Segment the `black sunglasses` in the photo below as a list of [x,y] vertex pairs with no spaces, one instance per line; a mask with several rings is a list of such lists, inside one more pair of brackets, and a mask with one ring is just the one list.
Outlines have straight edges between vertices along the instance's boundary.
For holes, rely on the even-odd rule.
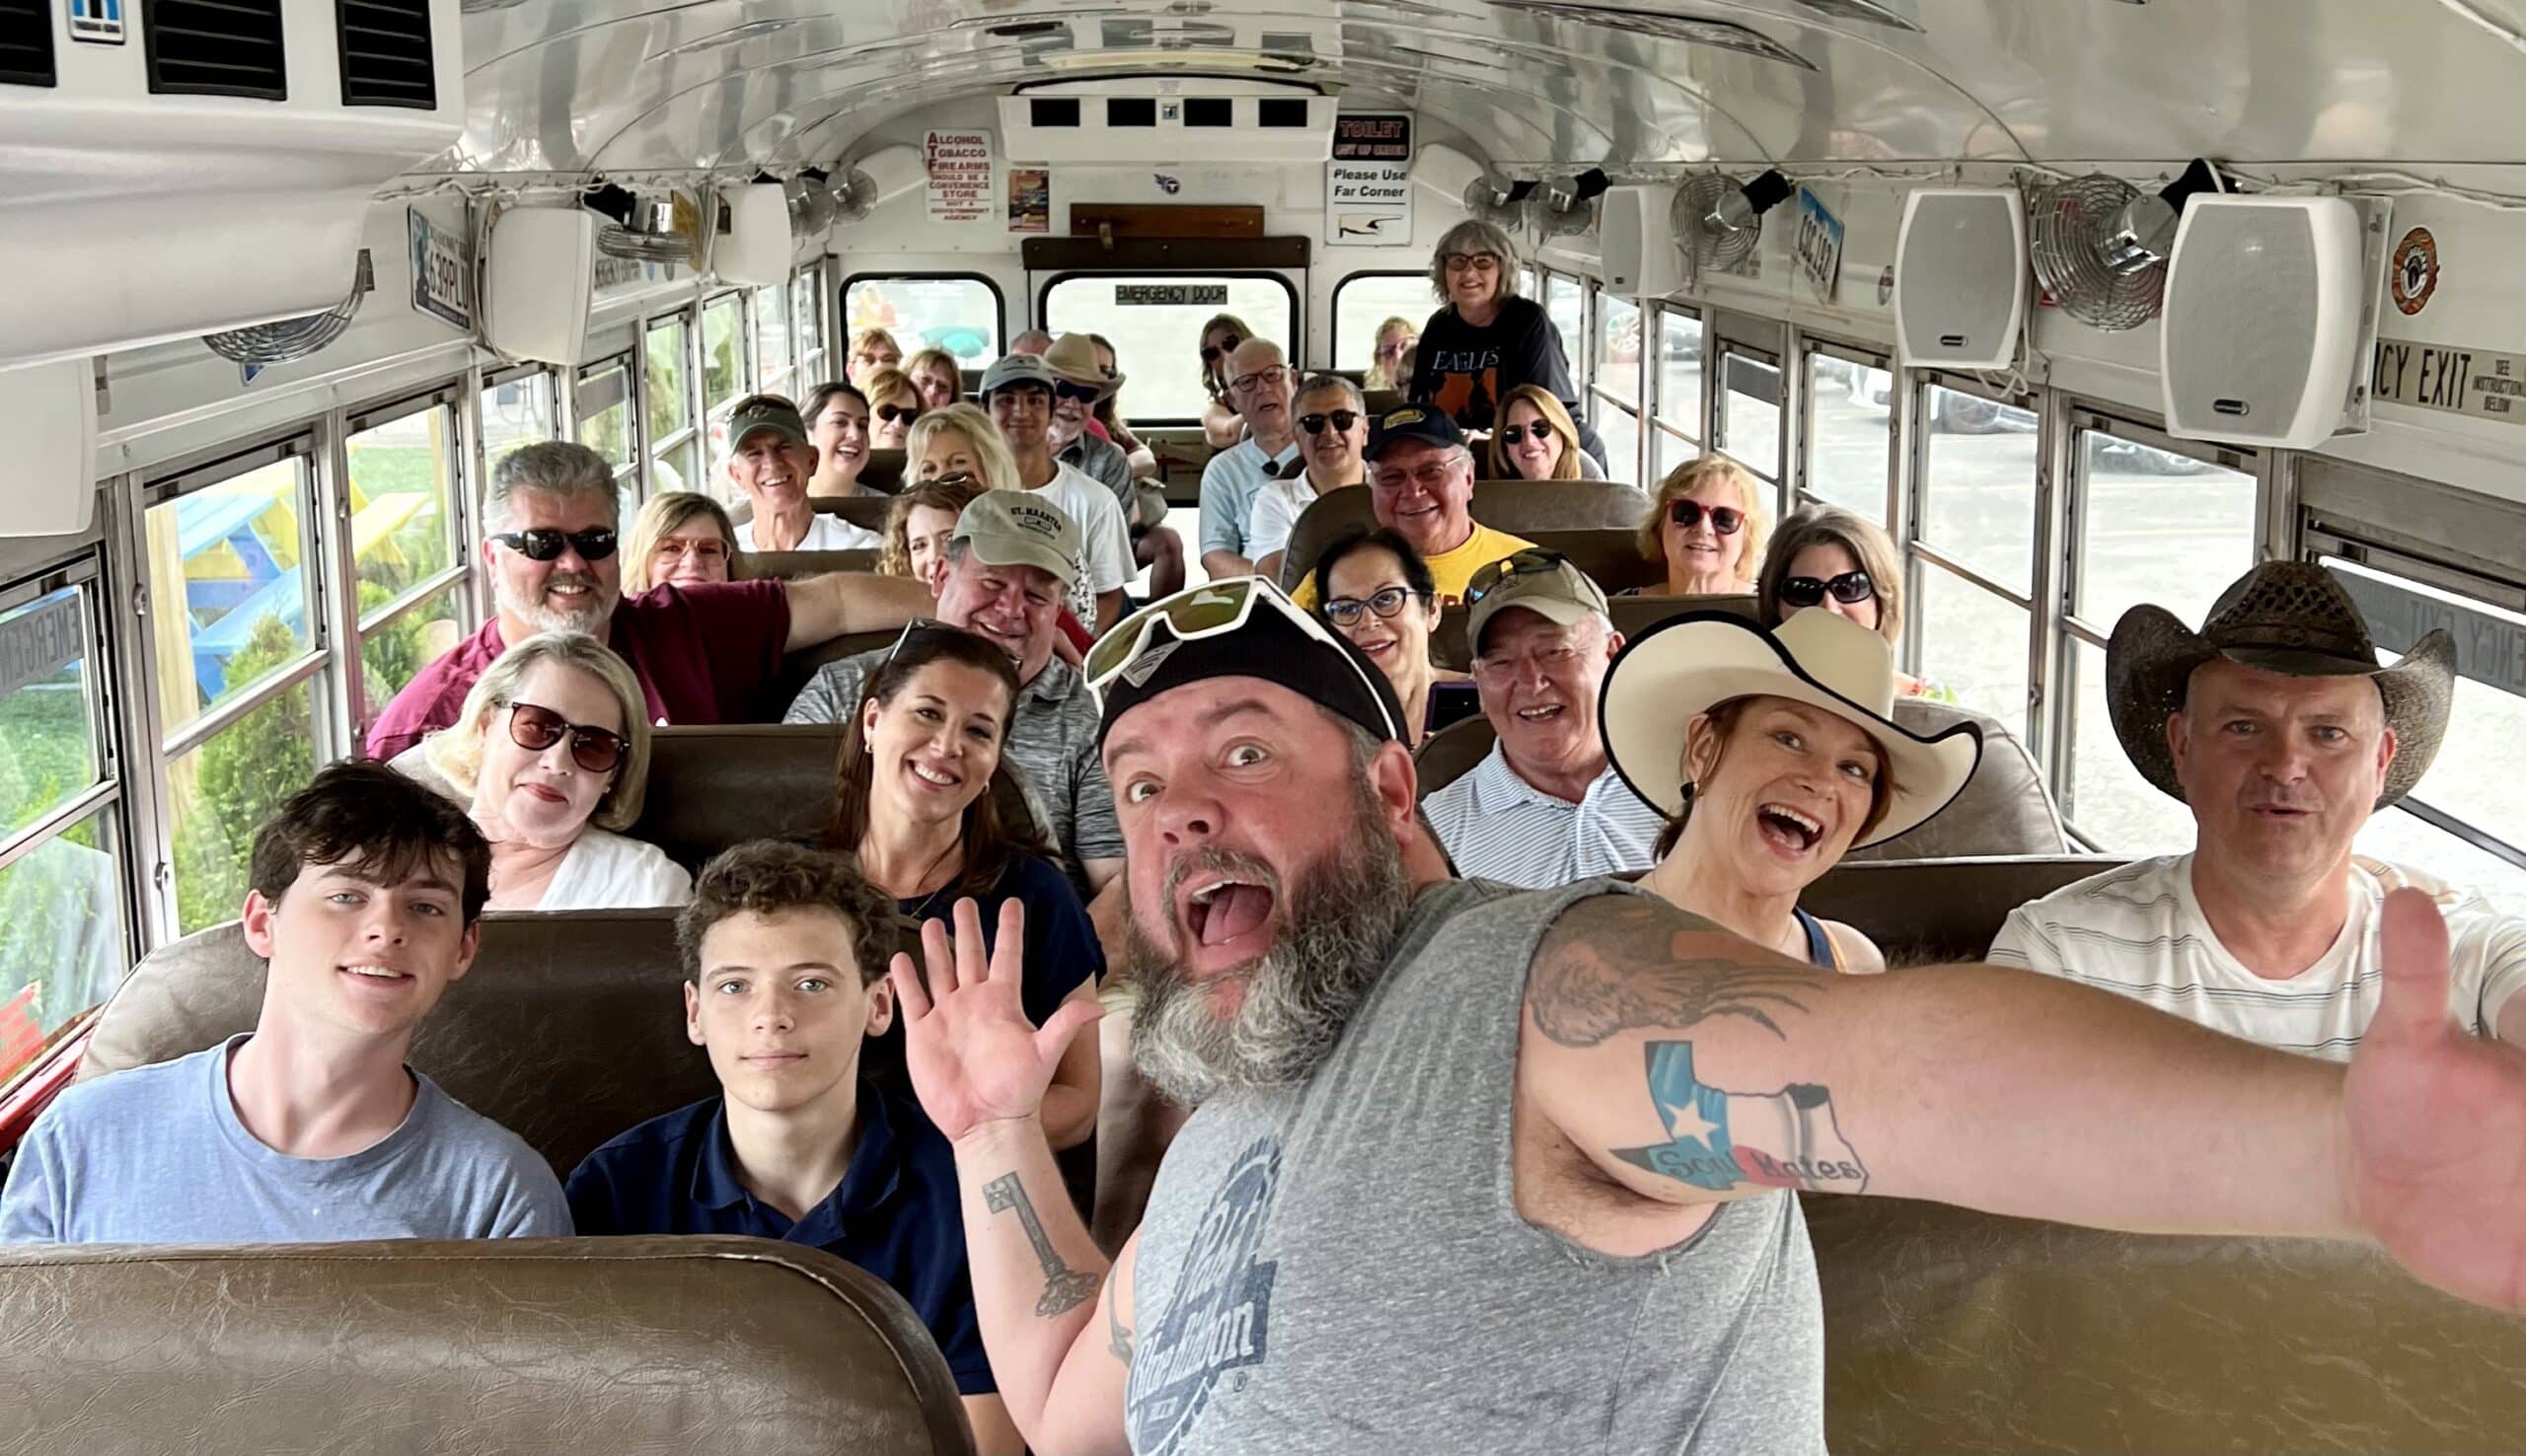
[[1463,600],[1468,607],[1479,602],[1487,595],[1523,577],[1548,575],[1568,564],[1568,558],[1560,552],[1542,548],[1526,548],[1485,565],[1475,572],[1468,583]]
[[494,534],[487,539],[538,562],[557,560],[566,547],[575,549],[583,559],[593,562],[613,556],[618,548],[618,533],[612,528],[591,528],[568,534],[555,528],[532,528],[524,531]]
[[1243,339],[1231,334],[1222,344],[1214,346],[1205,346],[1200,349],[1200,357],[1206,363],[1214,362],[1224,354],[1231,352],[1241,344]]
[[1853,605],[1873,599],[1875,595],[1874,581],[1865,570],[1855,569],[1826,579],[1805,576],[1786,577],[1780,584],[1778,590],[1779,600],[1786,606],[1803,609],[1820,605],[1828,592],[1835,601],[1845,605]]
[[1305,433],[1312,435],[1321,433],[1329,420],[1334,430],[1339,433],[1348,433],[1361,418],[1357,412],[1347,409],[1338,409],[1322,413],[1309,413],[1299,417],[1299,424]]
[[1505,426],[1498,431],[1498,440],[1505,446],[1514,447],[1523,443],[1529,434],[1538,441],[1557,437],[1557,432],[1549,425],[1539,422],[1531,425],[1517,425]]
[[515,699],[497,704],[508,709],[510,737],[520,747],[539,754],[550,749],[566,735],[570,740],[570,758],[581,768],[593,773],[609,773],[620,765],[628,750],[628,742],[621,734],[589,726],[574,724],[549,709]]
[[1095,387],[1077,384],[1067,380],[1060,380],[1055,382],[1054,393],[1056,399],[1067,399],[1093,405],[1102,397],[1103,391]]
[[1407,602],[1425,600],[1423,594],[1400,587],[1388,586],[1364,599],[1338,598],[1324,600],[1321,609],[1328,619],[1340,626],[1349,627],[1359,623],[1364,612],[1373,614],[1380,619],[1391,619],[1400,614]]
[[890,424],[900,421],[909,422],[917,418],[923,411],[922,406],[899,406],[892,403],[875,406],[872,413],[879,421]]
[[1671,502],[1668,515],[1671,523],[1680,529],[1689,530],[1700,524],[1706,513],[1716,534],[1723,536],[1737,534],[1745,525],[1745,513],[1738,509],[1726,506],[1705,508],[1698,502],[1688,498],[1678,498]]

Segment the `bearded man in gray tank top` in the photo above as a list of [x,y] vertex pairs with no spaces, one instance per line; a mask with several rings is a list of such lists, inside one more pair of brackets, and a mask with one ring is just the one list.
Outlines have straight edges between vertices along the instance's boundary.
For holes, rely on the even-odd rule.
[[2123,1229],[2377,1238],[2418,1276],[2486,1305],[2526,1308],[2526,1232],[2511,1201],[2526,1142],[2526,1053],[2461,1035],[2446,1018],[2447,937],[2425,897],[2389,901],[2384,1006],[2348,1068],[2234,1041],[2113,994],[2015,970],[1965,966],[1848,979],[1794,963],[1608,881],[1531,893],[1454,880],[1416,812],[1414,771],[1382,674],[1257,579],[1205,586],[1152,606],[1089,654],[1126,851],[1136,1061],[1164,1091],[1197,1108],[1165,1157],[1143,1225],[1109,1265],[1072,1210],[1037,1114],[1062,1049],[1096,1013],[1075,1002],[1038,1031],[1018,1009],[1022,932],[1006,910],[988,962],[973,906],[925,928],[926,978],[903,956],[894,965],[914,1088],[956,1151],[979,1324],[1007,1410],[1036,1451],[1067,1452],[1821,1450],[1821,1312],[1795,1190],[1894,1195]]

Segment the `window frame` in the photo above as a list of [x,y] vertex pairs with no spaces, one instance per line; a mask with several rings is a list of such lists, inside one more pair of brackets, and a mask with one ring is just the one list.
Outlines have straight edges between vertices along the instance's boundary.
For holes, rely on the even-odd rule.
[[[340,698],[347,709],[351,742],[360,740],[360,725],[369,719],[363,654],[368,636],[385,630],[453,588],[468,588],[474,573],[473,542],[479,538],[477,519],[463,475],[465,460],[477,449],[466,437],[465,385],[461,378],[421,393],[345,410],[332,447],[338,487],[338,569],[343,609]],[[372,618],[363,619],[357,601],[359,580],[350,500],[350,441],[353,436],[442,407],[447,409],[450,565],[381,605]],[[460,589],[452,593],[460,628],[468,632],[481,625],[476,591]]]
[[[756,376],[752,392],[780,394],[797,403],[797,354],[795,336],[796,313],[786,282],[760,286],[747,291],[748,337],[753,350]],[[783,350],[780,369],[766,372],[762,354],[765,338],[764,316],[768,311],[770,296],[776,289],[780,290]]]
[[1886,373],[1890,378],[1888,420],[1889,432],[1885,494],[1874,520],[1900,550],[1905,538],[1897,529],[1905,487],[1902,404],[1904,375],[1889,350],[1836,337],[1801,332],[1796,341],[1800,405],[1794,427],[1784,429],[1784,450],[1793,457],[1791,498],[1793,508],[1810,504],[1834,505],[1812,488],[1816,444],[1814,391],[1810,385],[1814,361],[1820,356]]
[[[1704,363],[1716,358],[1720,367],[1715,372],[1705,368],[1703,391],[1709,449],[1723,453],[1775,489],[1775,514],[1790,497],[1793,485],[1788,464],[1794,431],[1791,410],[1793,393],[1782,356],[1742,341],[1722,336],[1714,352],[1705,328]],[[1725,438],[1725,412],[1722,396],[1730,392],[1728,380],[1733,360],[1741,356],[1774,372],[1776,382],[1774,455],[1768,471],[1728,447]]]
[[[1282,288],[1289,301],[1292,340],[1279,340],[1286,354],[1294,350],[1302,359],[1306,325],[1303,290],[1284,272],[1268,269],[1068,269],[1050,273],[1036,286],[1033,317],[1039,324],[1049,318],[1049,293],[1061,283],[1077,278],[1185,279],[1190,280],[1264,279]],[[1136,413],[1132,423],[1135,430],[1194,428],[1202,424],[1200,416],[1178,417],[1141,416]],[[1305,372],[1296,361],[1290,365],[1301,375]]]
[[[1894,399],[1900,404],[1894,427],[1902,439],[1902,535],[1894,539],[1903,555],[1904,595],[1908,621],[1901,648],[1903,671],[1921,676],[1926,571],[1938,569],[2028,614],[2028,701],[2017,721],[2001,720],[2038,760],[2048,783],[2056,765],[2043,751],[2053,743],[2047,714],[2051,664],[2048,597],[2057,575],[2050,558],[2058,547],[2052,453],[2058,446],[2057,418],[2046,406],[2059,400],[1995,390],[1975,377],[1922,369],[1897,370]],[[1933,386],[2035,413],[2038,420],[2034,511],[2033,580],[2027,593],[2014,592],[1922,536],[1932,431],[1912,424],[1926,418]]]
[[[794,269],[790,281],[792,352],[797,379],[808,387],[826,382],[825,363],[829,353],[828,319],[822,283],[826,274],[825,260],[821,256]],[[814,348],[801,348],[802,341],[812,340]]]
[[[1654,434],[1662,434],[1696,452],[1703,450],[1710,435],[1710,375],[1706,366],[1711,354],[1711,332],[1704,309],[1691,304],[1660,298],[1651,311],[1659,368],[1646,370],[1652,400],[1647,422]],[[1689,435],[1683,426],[1670,419],[1666,399],[1665,356],[1666,321],[1672,317],[1691,320],[1701,338],[1702,381]],[[1654,468],[1657,458],[1657,444],[1652,440],[1648,465]],[[1644,327],[1644,366],[1647,361],[1648,338],[1653,330]],[[1653,472],[1651,478],[1663,478],[1663,473]]]
[[580,394],[592,377],[620,368],[626,380],[623,403],[626,407],[630,462],[621,465],[610,461],[619,493],[628,480],[633,490],[630,504],[635,509],[646,500],[645,431],[640,385],[645,338],[644,333],[621,351],[575,366],[567,376],[568,417],[568,440],[586,446],[585,427],[587,415],[581,406]]
[[[1654,430],[1644,427],[1645,420],[1654,414],[1653,372],[1648,369],[1648,337],[1654,312],[1641,302],[1615,295],[1616,300],[1637,310],[1642,322],[1642,345],[1640,357],[1634,361],[1634,400],[1626,401],[1605,388],[1601,381],[1605,321],[1603,303],[1606,295],[1597,279],[1581,278],[1587,381],[1579,387],[1585,390],[1591,427],[1601,438],[1604,434],[1603,411],[1618,410],[1631,418],[1635,447],[1629,465],[1632,479],[1650,478],[1648,467],[1656,460]],[[1618,462],[1607,461],[1609,474],[1619,468]],[[1544,288],[1548,293],[1551,274],[1546,273]]]
[[[1369,278],[1411,278],[1420,280],[1426,288],[1429,275],[1426,270],[1363,268],[1344,274],[1328,295],[1327,349],[1325,357],[1332,361],[1329,367],[1337,371],[1341,370],[1343,340],[1339,331],[1342,293],[1355,282]],[[1432,308],[1434,312],[1441,306],[1433,302]]]
[[846,377],[850,344],[849,298],[851,290],[860,282],[909,281],[970,281],[982,284],[992,297],[994,314],[993,348],[996,354],[1004,352],[1008,340],[1012,337],[1005,296],[997,278],[983,272],[968,270],[868,270],[847,274],[833,295],[839,333],[827,344],[842,360],[836,379]]
[[[644,502],[661,490],[654,471],[658,458],[703,435],[705,422],[702,408],[699,354],[700,317],[698,301],[640,319],[636,346],[631,351],[638,361],[638,418],[644,447],[635,461],[644,480],[641,498]],[[661,438],[650,439],[648,415],[653,384],[648,362],[651,332],[664,327],[681,329],[680,372],[684,423]],[[689,479],[681,487],[690,491],[698,486]],[[697,446],[697,458],[707,452]],[[707,472],[706,462],[698,469]]]

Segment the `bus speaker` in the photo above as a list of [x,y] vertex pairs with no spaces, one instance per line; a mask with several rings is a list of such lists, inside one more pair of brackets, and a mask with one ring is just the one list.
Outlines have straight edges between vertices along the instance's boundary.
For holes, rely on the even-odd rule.
[[96,386],[90,358],[83,356],[0,370],[0,439],[8,439],[11,465],[5,517],[0,517],[0,536],[48,536],[84,533],[91,527],[96,496]]
[[1894,298],[1899,362],[1906,366],[2005,370],[2014,363],[2024,326],[2029,292],[2024,210],[2016,188],[1917,188],[1906,196],[1895,261]]
[[1629,297],[1656,298],[1674,292],[1687,283],[1677,240],[1672,234],[1670,220],[1675,189],[1667,185],[1619,185],[1605,191],[1601,205],[1600,249],[1606,291]]
[[483,334],[488,346],[508,358],[570,366],[584,362],[600,216],[581,206],[557,207],[515,207],[501,213],[492,224],[484,270]]
[[711,269],[721,282],[746,286],[765,286],[788,282],[795,253],[786,191],[778,183],[756,183],[723,189],[719,195],[724,211],[721,228],[709,251]]
[[2319,446],[2341,425],[2357,386],[2367,280],[2362,216],[2340,196],[2228,196],[2192,197],[2182,213],[2166,281],[2160,348],[2164,416],[2169,433],[2182,438],[2295,449]]

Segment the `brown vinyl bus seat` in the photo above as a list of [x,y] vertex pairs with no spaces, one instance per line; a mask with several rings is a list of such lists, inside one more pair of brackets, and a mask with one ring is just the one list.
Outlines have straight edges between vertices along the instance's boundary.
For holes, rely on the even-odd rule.
[[837,572],[876,572],[880,553],[872,549],[853,550],[756,551],[736,553],[732,562],[731,580],[797,579]]
[[1897,697],[1893,714],[1897,725],[1917,734],[1934,735],[1965,721],[1979,724],[1983,745],[1980,763],[1956,799],[1935,818],[1896,837],[1849,853],[1848,862],[2000,856],[2055,856],[2076,853],[2077,848],[2036,764],[2020,740],[1996,719],[1927,698]]
[[2117,1234],[1899,1200],[1820,1195],[1803,1199],[1821,1285],[1824,1328],[1826,1446],[1837,1453],[2084,1451],[2483,1452],[2516,1450],[2526,1429],[2526,1323],[2444,1295],[2415,1280],[2373,1246],[2345,1241]]
[[1402,391],[1389,389],[1364,391],[1364,402],[1372,419],[1403,406],[1407,401]]
[[[1614,628],[1630,639],[1657,622],[1690,611],[1721,611],[1751,619],[1756,612],[1756,598],[1750,594],[1676,597],[1665,596],[1613,596],[1608,598],[1608,613]],[[1443,609],[1441,620],[1432,637],[1432,659],[1440,666],[1458,671],[1469,671],[1474,653],[1466,634],[1467,609],[1460,605]]]
[[2042,856],[1844,862],[1825,874],[1801,896],[1800,907],[1818,917],[1844,921],[1866,934],[1884,950],[1891,966],[1981,960],[2011,910],[2124,862],[2112,856]]
[[830,663],[893,645],[901,636],[900,629],[847,634],[786,654],[779,677],[770,691],[763,715],[775,723],[786,714],[787,709],[819,668]]
[[[1607,531],[1633,532],[1648,500],[1635,486],[1607,481],[1477,481],[1468,511],[1474,521],[1541,544],[1537,532]],[[1281,585],[1294,591],[1325,546],[1346,533],[1374,524],[1369,491],[1345,489],[1320,497],[1306,507],[1294,525],[1284,558]],[[1624,570],[1622,585],[1653,584],[1664,575]]]
[[899,493],[905,477],[907,464],[904,451],[900,448],[871,448],[858,477],[859,482],[863,487],[890,494]]
[[741,1237],[650,1237],[560,1240],[403,1241],[288,1246],[29,1247],[0,1252],[0,1451],[344,1451],[663,1452],[838,1450],[960,1454],[972,1446],[950,1373],[913,1310],[885,1283],[820,1249]]

